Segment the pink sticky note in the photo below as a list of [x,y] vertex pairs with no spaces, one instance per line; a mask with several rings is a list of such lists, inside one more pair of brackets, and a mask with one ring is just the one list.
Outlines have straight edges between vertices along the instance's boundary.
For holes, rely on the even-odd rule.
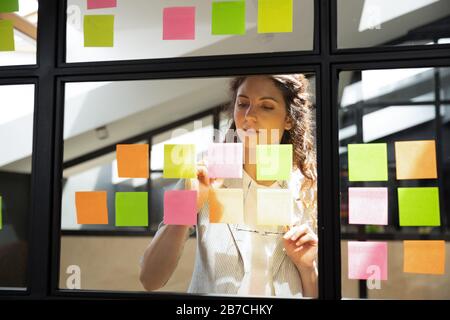
[[208,156],[207,160],[208,164],[208,173],[209,177],[214,178],[242,178],[243,162],[243,143],[213,143],[208,148]]
[[87,3],[87,8],[90,9],[113,8],[117,7],[117,0],[88,0]]
[[387,188],[349,188],[348,191],[349,198],[348,202],[349,206],[349,224],[387,225],[388,219],[388,192]]
[[387,272],[387,242],[362,242],[348,241],[348,279],[356,279],[367,280],[368,278],[376,280],[387,280],[388,277]]
[[191,40],[195,39],[195,7],[171,7],[169,8],[164,8],[163,13],[163,40]]
[[164,194],[164,224],[173,225],[190,225],[188,226],[196,225],[197,221],[197,212],[196,208],[197,192],[189,190],[175,190],[173,191],[166,191]]

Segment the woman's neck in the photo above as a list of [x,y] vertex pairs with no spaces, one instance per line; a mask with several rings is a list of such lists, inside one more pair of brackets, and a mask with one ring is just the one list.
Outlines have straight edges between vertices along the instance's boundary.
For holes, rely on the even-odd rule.
[[247,174],[255,181],[259,184],[262,185],[266,186],[270,186],[276,182],[277,181],[259,181],[255,178],[257,177],[256,170],[256,154],[255,150],[257,149],[244,148],[245,152],[244,165],[244,169]]

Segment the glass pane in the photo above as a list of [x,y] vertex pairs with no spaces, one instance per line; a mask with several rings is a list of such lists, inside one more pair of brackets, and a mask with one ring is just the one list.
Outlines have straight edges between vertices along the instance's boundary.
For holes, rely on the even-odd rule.
[[28,256],[28,220],[30,209],[32,145],[33,141],[34,97],[34,85],[6,85],[0,86],[0,95],[2,99],[2,108],[0,108],[0,145],[2,152],[0,152],[0,288],[15,288],[26,287],[27,283],[26,277]]
[[448,30],[450,7],[447,0],[398,0],[393,2],[388,0],[337,0],[337,24],[338,36],[337,43],[338,49],[370,47],[445,44],[450,43],[450,35],[442,30]]
[[[234,4],[228,9],[219,6],[213,17],[213,8],[216,4],[210,1],[193,0],[188,3],[173,0],[167,1],[130,0],[117,2],[117,7],[97,9],[88,9],[85,0],[68,0],[67,17],[67,62],[77,62],[146,59],[205,56],[232,54],[301,51],[313,50],[314,26],[314,0],[283,0],[282,3],[293,3],[292,10],[280,10],[280,15],[273,16],[273,9],[262,7],[259,18],[262,22],[258,23],[258,0],[246,0],[244,9]],[[85,16],[102,15],[114,16],[114,21],[106,22],[106,29],[99,35],[97,29],[84,26]],[[185,16],[185,20],[179,19],[171,20],[171,16],[178,13]],[[180,6],[187,6],[195,9],[179,9]],[[278,6],[279,1],[269,1]],[[163,9],[176,7],[167,11]],[[229,16],[225,16],[228,10]]]
[[[442,265],[442,256],[450,252],[448,241],[448,209],[446,193],[449,186],[445,165],[445,151],[441,154],[448,142],[448,138],[439,131],[434,94],[420,101],[415,98],[427,92],[434,92],[436,88],[428,88],[429,83],[436,84],[428,78],[434,77],[435,69],[413,69],[404,72],[421,76],[415,81],[404,80],[389,86],[389,95],[367,99],[361,98],[361,87],[375,85],[376,81],[367,83],[361,82],[361,74],[368,71],[341,72],[340,77],[339,133],[341,222],[342,242],[342,296],[347,298],[428,299],[446,299],[450,297],[447,288],[450,283],[448,264]],[[399,69],[379,70],[385,80],[398,77]],[[426,90],[421,91],[421,82],[427,82]],[[445,120],[445,110],[441,109],[439,116]],[[426,256],[435,247],[435,256]],[[428,263],[422,263],[424,254]],[[434,265],[436,269],[430,270],[430,265]],[[424,253],[421,246],[428,248]],[[442,122],[444,133],[446,123]]]
[[[316,169],[314,131],[315,110],[314,89],[306,86],[314,83],[314,74],[299,75],[257,76],[240,78],[212,78],[79,83],[67,83],[65,93],[64,146],[65,169],[63,174],[62,227],[70,232],[62,233],[59,288],[92,290],[159,291],[217,294],[311,297],[317,297],[317,246],[316,181],[308,181],[291,163],[307,165],[313,173]],[[185,160],[184,165],[192,164],[194,175],[201,160],[208,160],[207,151],[214,141],[221,141],[232,120],[236,122],[236,128],[246,130],[246,134],[238,133],[228,145],[249,153],[257,147],[247,140],[252,130],[283,129],[283,139],[270,141],[275,149],[290,146],[297,152],[284,157],[280,166],[278,157],[272,160],[270,168],[278,168],[276,178],[256,178],[256,163],[234,163],[241,175],[226,176],[225,168],[215,163],[217,176],[213,186],[193,190],[207,201],[198,214],[196,197],[182,199],[193,194],[185,190],[184,170],[176,171],[165,154],[165,146],[172,144],[194,144],[197,152],[191,152],[193,160]],[[149,179],[126,179],[123,174],[117,177],[125,160],[115,150],[117,144],[130,144],[135,147],[147,141],[142,137],[148,137],[151,145],[151,158]],[[116,224],[120,219],[132,217],[141,208],[139,198],[130,199],[125,210],[120,195],[123,191],[133,196],[140,192],[147,192],[148,226],[139,230]],[[296,230],[306,223],[311,229],[312,242],[303,247],[305,254],[296,253],[298,239],[290,241],[286,247],[290,257],[285,258],[283,236],[286,232],[285,224]],[[199,250],[218,260],[208,262],[216,266],[206,278],[215,279],[206,288],[204,281],[199,279],[201,256]],[[232,196],[218,199],[223,209],[243,221],[239,224],[218,215],[210,191]],[[161,269],[160,259],[168,259],[173,252],[164,246],[178,244],[177,264],[167,273]],[[213,131],[214,115],[221,111],[222,132]],[[240,102],[235,104],[235,93],[229,91],[230,83],[236,83]],[[288,96],[276,85],[283,85],[286,80],[290,85],[285,89],[297,90]],[[148,250],[160,246],[164,255],[155,258]],[[298,150],[307,152],[311,161],[307,162],[296,156]],[[179,241],[174,233],[162,238],[164,230],[182,231]],[[86,220],[102,214],[109,222]],[[250,275],[261,274],[259,278],[245,277],[244,266],[250,270]],[[251,106],[246,111],[242,101],[246,96]],[[300,125],[306,132],[294,137]],[[253,291],[256,279],[263,287]],[[261,261],[253,261],[251,256],[258,253]],[[267,219],[264,223],[255,220],[257,215]],[[231,113],[222,112],[224,106],[229,106]],[[240,237],[247,248],[233,239]],[[150,275],[157,284],[146,282]],[[263,191],[263,197],[256,197],[259,190]],[[288,171],[290,175],[284,178],[282,171]],[[141,156],[132,155],[129,159],[135,160]],[[302,108],[301,112],[291,112],[295,108]],[[254,251],[266,248],[268,253]],[[308,135],[307,143],[299,142]],[[104,191],[102,198],[96,192]],[[224,273],[226,266],[233,267]],[[267,144],[258,139],[257,144]],[[244,141],[244,145],[232,142]],[[298,97],[290,102],[289,97]]]
[[[18,0],[18,7],[10,5],[6,2],[0,9],[0,66],[25,65],[36,64],[36,49],[38,10],[38,0]],[[7,1],[13,3],[15,1]]]

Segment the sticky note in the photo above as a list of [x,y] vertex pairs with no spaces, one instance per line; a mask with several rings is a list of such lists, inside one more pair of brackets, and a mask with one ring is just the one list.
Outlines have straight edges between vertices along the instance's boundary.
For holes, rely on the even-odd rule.
[[348,161],[349,181],[387,181],[388,179],[387,145],[384,143],[375,143],[371,144],[348,144]]
[[281,226],[290,225],[292,221],[294,201],[290,189],[280,189],[262,188],[257,190],[257,225],[272,225]]
[[88,0],[87,3],[87,8],[90,9],[113,8],[117,7],[117,0]]
[[9,13],[19,11],[19,1],[17,0],[0,0],[0,13]]
[[88,192],[76,192],[75,196],[77,216],[77,224],[108,224],[107,191],[90,191]]
[[164,194],[164,224],[171,225],[196,225],[197,221],[197,192],[190,190],[174,190],[172,191],[166,191]]
[[228,1],[224,2],[212,2],[212,35],[241,35],[245,34],[246,30],[245,25],[245,1]]
[[0,20],[0,51],[15,51],[14,34],[13,22],[9,20]]
[[440,226],[440,216],[439,193],[439,189],[436,187],[424,187],[420,188],[398,188],[399,226]]
[[117,192],[115,198],[116,218],[115,225],[119,227],[144,227],[148,226],[148,192]]
[[163,178],[196,178],[196,149],[194,144],[165,144],[164,147],[164,161]]
[[118,169],[118,176],[121,178],[149,178],[149,144],[119,144],[116,148],[116,154]]
[[388,188],[348,188],[349,224],[387,225],[388,221]]
[[289,180],[292,169],[292,159],[293,155],[292,150],[292,145],[278,144],[273,144],[269,145],[257,145],[256,150],[257,180],[266,180],[270,181],[275,180]]
[[212,189],[212,187],[209,191],[209,195],[208,199],[210,214],[210,223],[226,223],[237,224],[244,223],[244,206],[243,189],[224,188],[218,189]]
[[293,32],[293,0],[258,0],[258,33],[276,33]]
[[403,269],[405,273],[427,274],[442,275],[445,273],[445,241],[437,240],[426,240],[424,241],[404,241],[403,244],[404,250]]
[[208,146],[208,154],[207,163],[208,173],[209,177],[214,178],[242,178],[243,162],[243,143],[214,143]]
[[435,140],[430,140],[428,141],[409,141],[395,142],[396,173],[399,180],[406,179],[437,179],[436,150]]
[[348,278],[353,279],[368,280],[366,279],[381,280],[387,280],[388,278],[387,264],[388,256],[387,242],[374,242],[366,241],[368,242],[348,241]]
[[85,47],[113,47],[114,43],[114,15],[84,15],[84,43]]
[[195,7],[169,7],[163,9],[163,40],[195,40]]

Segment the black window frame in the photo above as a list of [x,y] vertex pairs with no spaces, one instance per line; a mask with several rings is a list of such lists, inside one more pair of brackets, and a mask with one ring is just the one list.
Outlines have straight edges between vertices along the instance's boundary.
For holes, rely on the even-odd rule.
[[159,297],[186,298],[186,294],[86,291],[58,290],[59,278],[60,218],[60,186],[63,167],[62,158],[62,144],[64,97],[64,84],[68,81],[100,81],[183,78],[266,73],[314,72],[316,79],[318,185],[319,265],[319,300],[341,300],[340,220],[339,212],[338,95],[338,76],[340,71],[373,69],[450,66],[450,45],[383,47],[352,49],[336,49],[337,33],[336,0],[314,0],[314,49],[308,52],[270,53],[123,61],[76,63],[65,63],[66,41],[66,0],[39,0],[38,17],[37,64],[28,66],[10,66],[0,67],[0,84],[36,83],[33,141],[31,211],[29,215],[29,249],[27,287],[26,291],[0,290],[0,297],[27,299],[72,298],[140,298]]

